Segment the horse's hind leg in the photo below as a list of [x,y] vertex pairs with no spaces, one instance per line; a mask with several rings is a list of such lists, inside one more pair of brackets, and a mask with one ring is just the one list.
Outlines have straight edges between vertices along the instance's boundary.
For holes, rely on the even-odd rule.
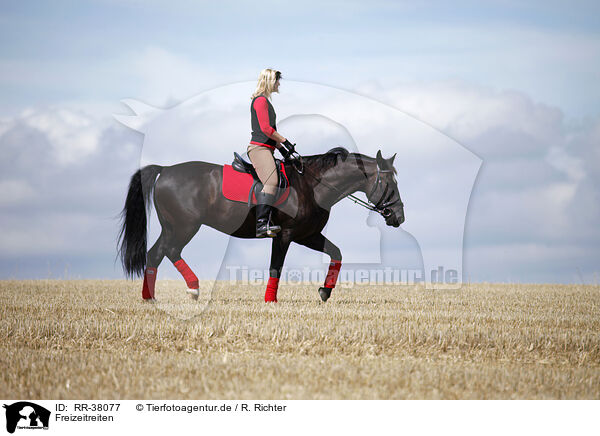
[[166,233],[164,229],[152,247],[146,255],[146,269],[144,272],[144,284],[142,288],[142,298],[145,300],[154,300],[154,290],[156,282],[156,275],[158,271],[158,267],[164,258],[166,253],[165,250],[165,240],[168,239],[165,235]]
[[163,259],[166,253],[165,250],[165,239],[167,239],[165,236],[165,231],[163,230],[155,243],[152,247],[147,254],[147,267],[158,268]]
[[196,275],[182,258],[181,253],[184,248],[198,231],[200,225],[194,225],[182,226],[180,225],[175,232],[174,230],[165,241],[165,246],[164,250],[165,254],[184,278],[188,287],[188,293],[195,299],[197,299],[199,294],[199,281]]
[[200,226],[195,226],[179,227],[178,231],[173,231],[168,227],[164,226],[161,234],[154,245],[147,253],[147,266],[144,278],[144,283],[142,293],[142,299],[154,299],[157,269],[166,255],[182,275],[189,289],[189,293],[196,299],[198,296],[199,280],[183,259],[181,257],[182,250],[196,233]]
[[321,298],[324,302],[328,300],[331,294],[332,289],[335,287],[341,266],[342,255],[340,249],[334,244],[321,234],[317,234],[302,240],[294,241],[307,247],[326,254],[330,256],[330,263],[324,286],[319,289],[319,293]]

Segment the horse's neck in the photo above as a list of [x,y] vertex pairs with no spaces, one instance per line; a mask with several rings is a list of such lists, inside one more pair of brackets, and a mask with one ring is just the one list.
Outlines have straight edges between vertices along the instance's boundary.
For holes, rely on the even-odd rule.
[[367,192],[369,182],[372,164],[369,162],[362,161],[362,169],[356,158],[350,156],[346,161],[338,163],[337,165],[323,172],[319,183],[315,187],[315,197],[320,206],[328,209],[348,195],[358,192]]

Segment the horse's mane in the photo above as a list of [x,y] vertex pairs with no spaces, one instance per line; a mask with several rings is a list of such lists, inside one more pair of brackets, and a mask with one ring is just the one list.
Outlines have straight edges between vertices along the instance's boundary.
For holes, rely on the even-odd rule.
[[340,157],[342,161],[346,160],[350,154],[350,153],[346,148],[342,147],[335,147],[323,154],[304,156],[303,157],[304,162],[316,170],[321,170],[330,168],[334,166],[338,163],[338,157]]
[[[376,159],[362,154],[349,152],[346,148],[340,146],[331,149],[323,154],[303,156],[303,161],[308,165],[315,170],[326,170],[335,166],[339,163],[338,156],[342,162],[346,161],[349,156],[353,157],[356,161],[359,167],[364,171],[364,162],[376,162]],[[391,166],[392,173],[397,174],[397,171],[395,167]]]

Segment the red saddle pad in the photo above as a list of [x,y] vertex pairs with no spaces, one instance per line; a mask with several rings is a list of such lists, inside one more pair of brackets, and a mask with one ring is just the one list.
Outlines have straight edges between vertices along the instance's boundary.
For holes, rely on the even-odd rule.
[[[234,201],[248,203],[250,190],[254,182],[252,175],[235,171],[231,165],[223,165],[223,176],[222,191],[225,198]],[[281,163],[281,175],[288,181],[286,189],[283,192],[278,198],[275,203],[276,206],[281,204],[286,200],[289,195],[289,181],[287,177],[283,163]],[[252,192],[252,204],[257,204],[255,195]]]

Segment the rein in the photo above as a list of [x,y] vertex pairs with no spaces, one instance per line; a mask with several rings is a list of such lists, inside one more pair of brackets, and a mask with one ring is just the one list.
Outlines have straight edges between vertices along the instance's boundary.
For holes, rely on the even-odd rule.
[[[380,175],[382,173],[392,172],[394,170],[381,170],[377,165],[377,176],[373,187],[367,196],[367,201],[365,201],[352,194],[347,194],[342,198],[347,198],[359,205],[367,209],[378,213],[385,218],[391,215],[389,207],[399,202],[403,207],[403,204],[400,199],[392,201],[389,200],[389,196],[384,200],[389,189],[389,184],[386,185],[380,198],[376,203],[372,203],[369,199],[376,191],[382,182]],[[323,184],[324,186],[337,192],[342,193],[339,189],[324,182],[310,171],[304,164],[300,155],[296,153],[297,154],[292,161],[298,160],[301,165],[302,171],[299,170],[293,162],[292,165],[300,175],[305,173],[305,172],[318,182]]]

